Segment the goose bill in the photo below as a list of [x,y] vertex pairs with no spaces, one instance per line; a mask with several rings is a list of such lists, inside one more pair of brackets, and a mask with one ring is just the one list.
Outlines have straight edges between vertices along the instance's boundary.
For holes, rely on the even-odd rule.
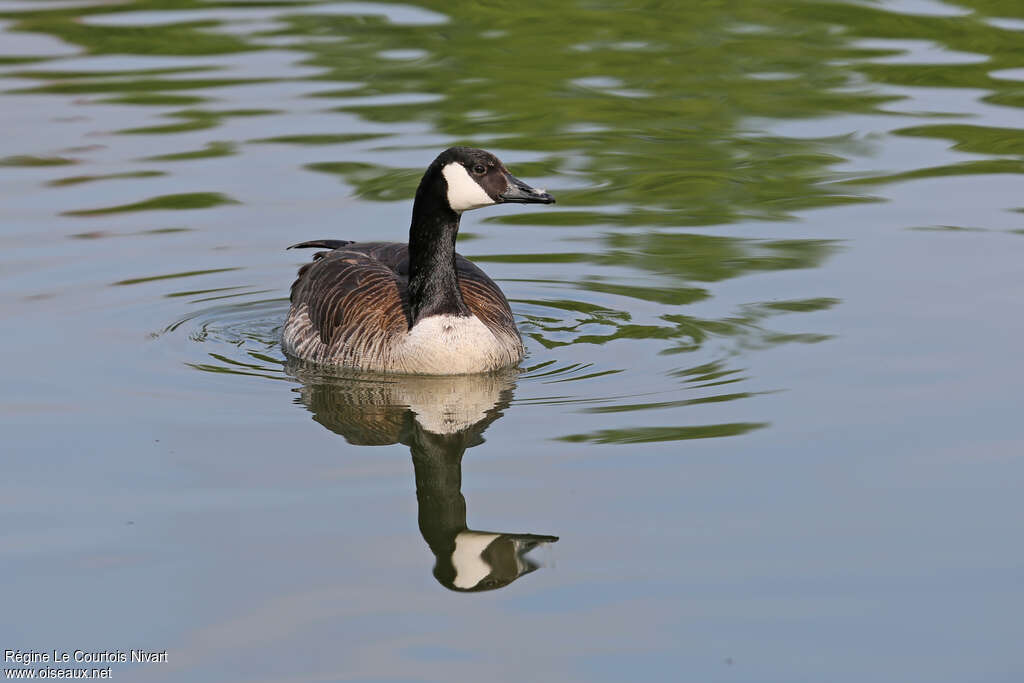
[[520,203],[534,203],[551,204],[555,203],[554,197],[542,190],[534,188],[522,181],[507,173],[508,188],[503,192],[498,195],[503,202]]

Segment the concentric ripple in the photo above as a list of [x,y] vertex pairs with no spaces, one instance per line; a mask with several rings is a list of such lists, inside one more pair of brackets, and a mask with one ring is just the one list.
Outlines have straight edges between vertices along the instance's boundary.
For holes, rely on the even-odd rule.
[[187,339],[190,343],[186,353],[191,359],[184,362],[189,367],[203,371],[265,377],[269,379],[288,379],[283,369],[285,358],[280,348],[280,332],[288,307],[288,299],[264,299],[251,301],[208,306],[192,312],[165,327],[157,336],[171,336]]

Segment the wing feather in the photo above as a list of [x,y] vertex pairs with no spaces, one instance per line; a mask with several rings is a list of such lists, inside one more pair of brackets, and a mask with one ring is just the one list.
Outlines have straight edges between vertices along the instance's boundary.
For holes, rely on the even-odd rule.
[[385,354],[392,340],[409,328],[409,312],[405,281],[389,267],[368,254],[342,247],[333,251],[318,253],[312,263],[302,266],[291,292],[292,307],[284,330],[285,345],[296,355],[314,361],[359,365],[370,359],[379,359]]
[[471,312],[476,316],[495,334],[512,334],[518,337],[515,321],[507,300],[497,285],[477,266],[463,257],[456,255],[456,266],[464,302]]
[[[366,367],[387,367],[388,352],[397,338],[409,330],[412,321],[408,301],[408,248],[406,244],[381,242],[351,243],[329,240],[319,240],[295,246],[341,245],[333,250],[314,254],[313,261],[301,267],[291,289],[292,306],[284,330],[285,348],[292,354],[308,360]],[[481,320],[497,337],[520,343],[515,321],[507,301],[499,288],[479,267],[456,253],[456,267],[463,299],[470,312]]]

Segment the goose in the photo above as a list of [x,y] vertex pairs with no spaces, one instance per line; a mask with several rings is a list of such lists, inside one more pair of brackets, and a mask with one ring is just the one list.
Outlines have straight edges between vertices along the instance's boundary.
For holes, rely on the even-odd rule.
[[441,153],[427,168],[415,193],[408,243],[317,240],[299,243],[288,248],[324,248],[301,268],[291,290],[291,306],[283,329],[282,344],[285,353],[304,361],[369,371],[407,374],[448,375],[486,372],[518,365],[525,351],[508,302],[498,286],[478,267],[454,251],[461,215],[465,211],[501,203],[555,203],[553,196],[512,176],[499,159],[485,150],[454,146]]

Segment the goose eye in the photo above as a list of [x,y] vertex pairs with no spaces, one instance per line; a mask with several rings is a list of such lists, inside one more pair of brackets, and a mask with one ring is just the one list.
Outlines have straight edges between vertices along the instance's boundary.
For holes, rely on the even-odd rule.
[[484,175],[487,170],[485,166],[481,164],[477,164],[472,169],[474,174],[479,175]]

